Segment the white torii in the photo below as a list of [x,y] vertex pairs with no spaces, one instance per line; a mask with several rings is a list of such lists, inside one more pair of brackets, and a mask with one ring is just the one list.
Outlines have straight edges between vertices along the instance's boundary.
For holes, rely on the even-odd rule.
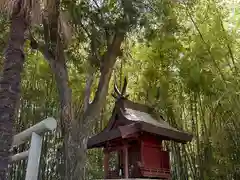
[[26,175],[25,180],[37,180],[38,178],[39,165],[40,161],[42,145],[42,135],[47,132],[55,130],[57,126],[57,123],[55,119],[50,117],[27,129],[14,136],[12,146],[18,146],[22,144],[31,138],[31,141],[29,150],[16,154],[11,157],[11,161],[14,162],[26,159],[28,159],[27,166]]

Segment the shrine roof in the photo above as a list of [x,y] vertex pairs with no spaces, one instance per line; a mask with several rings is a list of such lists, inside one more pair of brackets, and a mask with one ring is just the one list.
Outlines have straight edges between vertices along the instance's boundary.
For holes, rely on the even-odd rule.
[[148,113],[136,110],[127,108],[126,107],[124,112],[124,110],[121,110],[125,118],[129,120],[139,122],[144,122],[153,125],[157,127],[159,127],[167,129],[171,129],[177,131],[179,131],[178,130],[170,126],[169,123],[168,123],[161,118],[160,117],[157,121],[151,114]]
[[[186,132],[177,129],[173,127],[167,122],[163,118],[162,116],[158,117],[153,113],[153,109],[145,105],[133,102],[125,99],[115,105],[112,116],[107,126],[103,131],[96,135],[92,137],[88,140],[88,148],[101,147],[107,142],[114,139],[121,138],[123,139],[128,137],[132,134],[140,132],[145,132],[153,134],[161,137],[166,140],[172,140],[178,142],[185,143],[192,140],[192,135]],[[116,125],[117,122],[122,125],[116,126]]]

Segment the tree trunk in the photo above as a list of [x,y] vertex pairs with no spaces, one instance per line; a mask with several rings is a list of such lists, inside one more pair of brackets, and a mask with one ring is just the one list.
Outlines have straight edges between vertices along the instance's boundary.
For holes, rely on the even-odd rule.
[[0,80],[0,180],[6,180],[9,158],[11,154],[9,150],[10,150],[12,142],[13,134],[13,126],[16,113],[17,103],[19,98],[20,92],[21,77],[21,73],[23,69],[24,59],[24,54],[23,50],[24,42],[24,33],[27,27],[25,20],[24,14],[23,13],[19,14],[13,14],[12,19],[10,30],[8,45],[5,52],[5,58],[3,68],[3,72],[2,77]]
[[[86,151],[86,148],[81,146],[83,146],[85,135],[84,131],[80,129],[80,123],[76,118],[73,113],[72,106],[72,93],[68,83],[69,80],[65,57],[62,44],[59,35],[57,39],[55,54],[55,58],[49,61],[55,77],[60,100],[61,112],[60,120],[61,124],[63,140],[64,168],[64,180],[77,180],[81,179],[83,170],[80,174],[74,174],[77,167],[76,161],[85,162],[85,153],[82,154],[82,149]],[[82,164],[82,171],[85,165],[85,164]]]
[[69,159],[68,154],[65,153],[68,152],[69,140],[72,124],[71,124],[73,119],[72,108],[72,95],[71,90],[68,84],[69,79],[68,74],[66,63],[66,61],[63,49],[63,45],[61,42],[59,35],[58,34],[57,40],[55,54],[55,59],[50,60],[49,62],[55,76],[57,88],[58,90],[60,100],[61,112],[60,120],[62,132],[62,135],[64,138],[63,146],[65,167],[64,168],[64,179],[68,179],[71,175],[70,173],[70,169],[68,159]]
[[[72,95],[71,90],[68,84],[68,73],[66,65],[66,61],[62,42],[58,33],[58,16],[59,12],[54,12],[51,16],[51,21],[43,22],[44,28],[45,45],[38,46],[38,48],[43,54],[48,61],[55,76],[58,91],[60,100],[61,110],[61,115],[60,119],[62,130],[62,136],[64,139],[64,172],[59,172],[64,174],[64,180],[82,180],[84,177],[84,169],[86,161],[86,140],[91,131],[90,129],[100,113],[108,93],[108,87],[114,65],[120,52],[120,47],[125,35],[125,32],[117,31],[111,43],[108,47],[102,58],[103,59],[103,63],[100,69],[101,74],[97,90],[93,101],[91,104],[87,105],[88,98],[86,98],[84,113],[77,117],[72,111]],[[55,11],[59,11],[59,7],[57,4]]]

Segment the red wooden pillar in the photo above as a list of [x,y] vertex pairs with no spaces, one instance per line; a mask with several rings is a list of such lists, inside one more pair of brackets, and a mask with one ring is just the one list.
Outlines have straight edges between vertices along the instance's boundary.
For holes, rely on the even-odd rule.
[[128,161],[128,146],[126,145],[124,145],[124,173],[126,180],[129,176],[129,172],[128,167],[129,162]]
[[109,152],[106,150],[104,150],[104,172],[105,178],[107,178],[109,169]]

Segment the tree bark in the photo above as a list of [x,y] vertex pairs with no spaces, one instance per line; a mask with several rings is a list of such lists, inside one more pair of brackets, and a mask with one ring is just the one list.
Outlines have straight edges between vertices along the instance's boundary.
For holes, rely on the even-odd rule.
[[[60,119],[61,123],[63,136],[64,140],[64,153],[65,171],[64,180],[80,180],[84,179],[84,169],[86,161],[86,148],[87,138],[90,132],[90,128],[97,118],[100,113],[106,98],[108,91],[109,83],[113,69],[115,63],[119,54],[121,44],[124,39],[125,32],[116,32],[115,37],[102,58],[102,65],[100,69],[101,74],[96,93],[93,101],[90,105],[85,104],[85,108],[84,113],[79,116],[73,115],[72,109],[71,90],[68,84],[68,76],[65,57],[64,50],[60,37],[58,33],[58,26],[57,22],[59,13],[55,12],[50,19],[52,20],[47,23],[44,23],[45,39],[46,45],[38,46],[39,50],[43,53],[45,57],[48,61],[55,76],[60,100],[61,111],[61,115]],[[56,8],[57,12],[60,8]],[[86,98],[86,102],[87,102],[89,98]]]
[[60,101],[61,112],[60,119],[62,131],[62,133],[64,140],[63,144],[64,154],[65,171],[64,174],[66,180],[71,176],[70,171],[69,163],[68,158],[69,160],[69,154],[67,153],[69,148],[70,138],[69,140],[71,130],[73,117],[72,110],[72,93],[68,83],[69,81],[68,71],[67,69],[65,55],[63,49],[63,43],[62,45],[59,35],[58,37],[55,54],[55,59],[52,61],[50,61],[50,65],[53,72],[55,76],[57,88],[58,90]]
[[24,33],[27,28],[27,23],[26,25],[25,17],[23,13],[18,14],[16,13],[12,15],[10,31],[8,45],[5,52],[5,58],[3,68],[3,72],[2,77],[0,80],[0,180],[7,180],[7,172],[9,160],[9,156],[11,155],[10,150],[12,142],[13,134],[13,127],[14,121],[16,117],[16,113],[17,103],[19,99],[20,93],[21,77],[21,73],[23,69],[24,59]]
[[95,94],[93,102],[87,106],[87,108],[81,116],[79,121],[74,121],[74,125],[71,131],[71,142],[68,153],[72,154],[72,158],[68,160],[71,164],[71,179],[68,180],[84,180],[84,171],[86,160],[87,140],[91,132],[91,128],[99,116],[101,111],[104,106],[108,92],[109,84],[115,63],[119,54],[121,45],[124,39],[125,33],[119,33],[117,32],[111,44],[108,48],[103,57],[103,63],[101,67],[100,72],[101,73],[96,93]]
[[90,129],[94,123],[100,113],[107,96],[108,92],[109,83],[115,62],[119,53],[121,44],[124,39],[124,33],[118,33],[115,37],[112,43],[108,48],[108,49],[103,57],[103,62],[102,66],[100,70],[101,74],[96,93],[93,102],[87,105],[87,107],[84,111],[84,113],[79,116],[75,114],[73,115],[71,104],[71,90],[68,84],[68,76],[66,64],[66,60],[64,54],[63,48],[60,40],[56,45],[56,53],[49,54],[47,47],[43,45],[39,46],[39,49],[43,54],[48,61],[55,76],[60,99],[61,109],[61,122],[64,141],[65,170],[65,180],[80,180],[84,179],[84,171],[86,159],[86,155],[87,139],[90,134]]

